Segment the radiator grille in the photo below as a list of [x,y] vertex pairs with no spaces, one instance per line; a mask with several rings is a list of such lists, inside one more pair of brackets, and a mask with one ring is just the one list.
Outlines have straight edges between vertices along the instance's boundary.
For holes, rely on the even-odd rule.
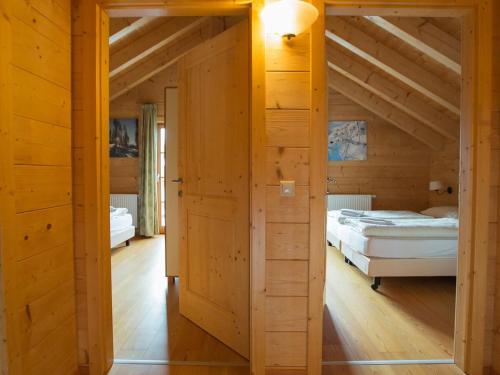
[[328,210],[352,209],[359,210],[372,210],[372,195],[356,195],[336,194],[328,195]]
[[138,198],[138,194],[110,194],[110,205],[114,207],[119,208],[123,207],[128,209],[129,212],[132,216],[134,226],[137,227],[137,218],[138,204],[137,206]]

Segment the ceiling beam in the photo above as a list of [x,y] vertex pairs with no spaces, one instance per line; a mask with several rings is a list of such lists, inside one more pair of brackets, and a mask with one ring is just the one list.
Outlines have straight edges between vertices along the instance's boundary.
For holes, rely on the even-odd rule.
[[125,17],[148,16],[154,17],[171,16],[218,16],[247,15],[251,4],[252,0],[213,0],[209,1],[203,0],[155,0],[140,2],[142,1],[120,0],[98,0],[98,2],[107,12],[110,17]]
[[331,41],[327,41],[326,53],[329,67],[366,89],[392,104],[413,117],[430,127],[437,132],[446,137],[453,140],[459,139],[460,124],[458,120],[454,120],[434,108],[424,101],[412,90],[399,83],[389,79],[375,69],[369,67],[365,65],[360,61],[361,59],[349,54],[339,45]]
[[416,90],[452,112],[456,114],[460,114],[460,91],[437,76],[424,69],[419,65],[413,61],[403,56],[366,33],[351,25],[339,17],[327,17],[327,24],[326,36],[340,45],[374,65],[380,69],[403,82],[411,88]]
[[410,45],[456,73],[461,75],[460,54],[460,41],[437,27],[424,18],[413,18],[391,17],[385,18],[378,16],[366,16],[365,18],[398,38],[404,42]]
[[[407,4],[403,5],[402,2],[395,3],[389,7],[381,5],[377,6],[376,1],[372,4],[363,4],[358,1],[347,2],[347,1],[341,3],[337,0],[325,0],[325,14],[328,16],[364,16],[368,15],[391,16],[414,17],[461,17],[468,13],[467,6],[474,7],[474,0],[471,0],[469,5],[461,4],[463,6],[458,8],[454,5],[447,7],[443,3],[441,7],[431,6],[425,6],[411,5]],[[413,3],[419,3],[417,1]]]
[[179,59],[195,47],[213,36],[212,30],[213,30],[211,22],[204,22],[185,36],[177,39],[148,57],[142,63],[137,64],[110,80],[110,100],[114,100],[153,76],[176,63]]
[[329,88],[330,87],[371,112],[405,132],[435,150],[441,150],[444,143],[444,138],[439,134],[390,103],[380,98],[348,78],[332,69],[330,69],[328,75]]
[[112,78],[127,69],[143,60],[168,44],[199,27],[201,23],[205,22],[207,18],[185,17],[170,17],[163,23],[142,35],[131,43],[115,52],[111,52],[110,59],[110,70],[109,77]]
[[151,17],[142,17],[133,22],[127,26],[118,30],[115,34],[110,35],[109,39],[109,43],[110,47],[117,42],[125,38],[132,33],[137,30],[144,27],[151,22],[155,18]]

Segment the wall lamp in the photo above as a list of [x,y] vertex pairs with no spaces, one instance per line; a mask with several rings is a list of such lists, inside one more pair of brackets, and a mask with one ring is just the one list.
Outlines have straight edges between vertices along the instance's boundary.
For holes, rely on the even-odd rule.
[[305,1],[299,0],[280,0],[266,5],[263,9],[260,15],[262,21],[268,34],[277,34],[290,40],[292,38],[307,30],[315,22],[319,15],[318,9],[313,5]]
[[436,192],[439,195],[441,195],[445,193],[445,192],[452,195],[453,191],[452,187],[449,186],[445,189],[442,181],[430,181],[429,186],[429,190],[432,191]]

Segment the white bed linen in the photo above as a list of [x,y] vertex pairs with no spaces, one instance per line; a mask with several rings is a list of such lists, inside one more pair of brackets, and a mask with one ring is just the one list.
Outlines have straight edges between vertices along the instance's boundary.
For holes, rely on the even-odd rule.
[[410,237],[417,238],[456,238],[458,235],[458,220],[451,218],[440,218],[436,219],[394,219],[387,221],[395,225],[384,225],[373,223],[367,223],[357,219],[353,220],[347,219],[347,225],[352,227],[356,231],[367,237],[379,237],[406,238]]
[[[389,219],[433,219],[433,217],[410,211],[381,210],[373,210],[371,211],[362,211],[366,217],[372,218]],[[339,230],[343,225],[339,223],[339,219],[341,216],[341,210],[329,210],[327,216],[327,240],[334,246],[338,248],[340,247],[340,235]],[[362,218],[349,217],[349,220],[358,220]]]
[[135,235],[135,228],[134,226],[130,226],[119,230],[112,231],[110,237],[110,247],[113,248],[122,243],[134,237]]
[[[348,217],[351,219],[360,219],[364,217],[370,218],[385,219],[433,219],[432,216],[425,215],[411,211],[382,210],[373,210],[369,211],[358,211],[363,213],[363,217]],[[327,212],[329,217],[337,218],[341,216],[341,210],[332,210]]]
[[110,215],[111,217],[116,216],[118,216],[129,213],[127,208],[116,208],[111,206],[110,209]]
[[112,233],[129,227],[132,226],[133,219],[131,214],[125,213],[127,214],[118,215],[114,216],[110,216],[110,230]]
[[457,253],[458,243],[457,237],[454,238],[440,237],[372,237],[364,236],[351,227],[346,225],[342,225],[339,231],[339,238],[343,247],[345,245],[362,254],[369,257],[392,258],[455,258]]

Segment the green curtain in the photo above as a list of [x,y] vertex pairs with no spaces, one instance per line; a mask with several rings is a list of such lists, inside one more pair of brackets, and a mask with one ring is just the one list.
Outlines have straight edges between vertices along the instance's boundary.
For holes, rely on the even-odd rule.
[[157,197],[157,106],[154,104],[143,104],[142,111],[140,131],[140,143],[139,147],[140,169],[139,208],[139,235],[150,237],[159,233]]

